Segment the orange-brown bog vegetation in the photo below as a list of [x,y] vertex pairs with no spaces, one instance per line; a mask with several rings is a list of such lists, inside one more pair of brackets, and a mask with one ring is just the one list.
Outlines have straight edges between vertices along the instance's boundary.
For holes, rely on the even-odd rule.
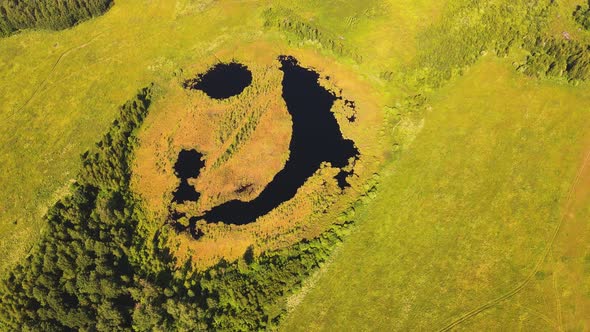
[[[197,90],[185,90],[179,80],[171,81],[165,96],[155,103],[140,133],[133,174],[133,188],[144,199],[146,211],[156,220],[164,225],[169,215],[173,192],[179,183],[173,168],[180,151],[184,149],[195,149],[204,155],[205,165],[199,177],[188,181],[201,195],[198,201],[176,204],[173,208],[190,216],[197,216],[217,205],[233,199],[248,201],[256,197],[283,167],[288,158],[292,123],[282,96],[282,74],[277,58],[280,54],[266,44],[257,42],[244,47],[239,54],[220,54],[183,71],[186,78],[192,78],[220,61],[228,62],[235,60],[247,66],[252,73],[253,81],[240,95],[222,100],[216,100]],[[180,264],[190,258],[195,266],[202,268],[215,264],[222,258],[232,260],[242,256],[249,246],[254,246],[256,252],[285,247],[306,238],[313,238],[337,221],[339,214],[365,191],[364,184],[367,178],[371,177],[384,157],[384,147],[379,136],[382,120],[382,113],[378,106],[380,96],[373,92],[368,84],[356,74],[308,49],[288,52],[298,58],[304,67],[311,68],[320,74],[320,85],[344,98],[335,101],[332,110],[345,137],[354,141],[360,153],[360,159],[355,163],[354,175],[348,178],[350,187],[342,191],[334,178],[339,170],[326,164],[300,188],[295,197],[252,223],[245,225],[208,224],[200,220],[197,227],[205,234],[196,240],[187,232],[176,233],[169,228],[171,245]],[[347,99],[355,101],[356,117],[354,123],[347,120],[353,110],[343,102]]]

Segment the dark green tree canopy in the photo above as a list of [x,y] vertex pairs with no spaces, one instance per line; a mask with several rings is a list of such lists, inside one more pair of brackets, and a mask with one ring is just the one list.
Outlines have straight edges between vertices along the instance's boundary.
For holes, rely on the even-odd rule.
[[112,5],[114,0],[0,0],[0,37],[10,35],[20,30],[33,28],[34,29],[40,29],[59,30],[71,27],[80,22],[104,14]]
[[582,5],[578,5],[576,9],[573,14],[573,17],[575,21],[579,24],[586,30],[590,30],[590,0],[589,2]]

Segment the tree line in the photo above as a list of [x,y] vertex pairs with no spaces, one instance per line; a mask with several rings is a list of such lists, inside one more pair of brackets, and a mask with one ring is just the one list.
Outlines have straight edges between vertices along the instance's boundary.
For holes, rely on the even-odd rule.
[[305,20],[291,10],[280,6],[273,8],[271,7],[264,12],[265,23],[265,27],[273,27],[296,36],[299,40],[310,40],[319,42],[322,46],[340,56],[349,57],[358,63],[362,63],[362,57],[358,51],[348,46],[343,43],[343,37],[334,34],[310,22]]
[[40,29],[59,30],[71,27],[80,22],[104,14],[112,5],[114,0],[0,0],[0,37],[8,36],[20,30],[27,29]]
[[[537,36],[534,42],[528,48],[530,52],[523,64],[518,67],[518,70],[530,76],[560,78],[574,83],[590,79],[590,45],[583,43],[578,40],[574,40],[565,35],[562,39],[549,36]],[[589,3],[577,6],[573,14],[573,19],[585,29],[590,29],[590,12]]]
[[578,5],[573,13],[573,16],[574,20],[586,30],[590,30],[590,0],[582,5]]
[[531,53],[526,59],[525,63],[519,66],[519,70],[530,76],[543,77],[560,77],[572,82],[579,81],[584,81],[590,78],[590,46],[579,43],[581,42],[570,40],[560,40],[553,38],[545,38],[539,37],[536,43],[531,49]]
[[[409,68],[408,82],[419,87],[439,87],[452,78],[462,75],[464,69],[473,64],[483,55],[489,52],[499,56],[507,56],[513,47],[521,47],[528,49],[535,41],[538,31],[542,31],[555,1],[549,0],[530,1],[526,0],[498,1],[473,0],[464,2],[464,4],[455,8],[437,24],[431,26],[417,36],[417,41],[419,49],[415,66]],[[389,74],[384,72],[384,77]]]

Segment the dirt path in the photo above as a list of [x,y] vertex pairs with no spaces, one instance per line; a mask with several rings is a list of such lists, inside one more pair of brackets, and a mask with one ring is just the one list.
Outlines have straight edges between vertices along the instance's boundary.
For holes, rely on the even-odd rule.
[[38,84],[36,88],[30,96],[19,108],[14,110],[7,118],[6,120],[11,119],[14,114],[19,113],[24,110],[42,89],[46,84],[49,79],[55,71],[57,67],[66,56],[75,51],[83,48],[87,46],[96,40],[99,36],[103,35],[106,31],[104,31],[99,33],[86,42],[81,45],[70,48],[63,52],[54,63],[50,70],[46,76],[40,84]]
[[554,243],[566,218],[571,214],[574,203],[580,191],[578,188],[582,178],[590,178],[590,149],[588,149],[582,163],[566,197],[566,202],[565,209],[560,218],[551,237],[547,243],[542,255],[538,259],[533,269],[527,276],[527,277],[511,290],[496,298],[491,300],[484,304],[465,313],[437,331],[448,331],[456,327],[471,318],[488,309],[493,307],[501,302],[510,298],[517,294],[528,285],[545,261],[552,249]]

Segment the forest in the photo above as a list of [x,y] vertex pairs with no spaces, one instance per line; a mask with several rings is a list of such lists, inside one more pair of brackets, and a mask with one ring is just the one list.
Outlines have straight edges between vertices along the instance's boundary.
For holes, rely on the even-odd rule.
[[576,22],[586,30],[590,30],[590,2],[587,2],[582,5],[578,5],[575,10],[573,14],[573,17]]
[[113,0],[58,0],[48,1],[26,0],[0,0],[0,37],[8,36],[20,30],[27,29],[38,29],[59,30],[71,27],[82,21],[101,15],[109,9],[113,4]]

